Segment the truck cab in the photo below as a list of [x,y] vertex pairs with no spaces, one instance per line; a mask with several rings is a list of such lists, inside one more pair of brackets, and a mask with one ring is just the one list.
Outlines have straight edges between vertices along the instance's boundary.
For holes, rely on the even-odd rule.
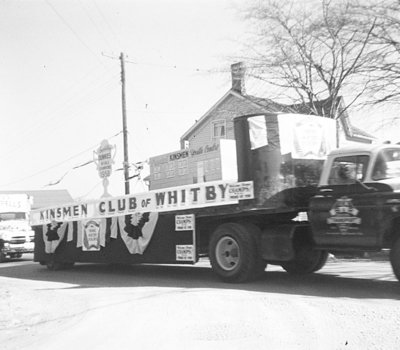
[[325,249],[333,253],[351,251],[379,251],[384,248],[391,249],[391,261],[396,277],[400,276],[400,181],[400,145],[384,144],[342,148],[331,152],[326,160],[321,176],[317,195],[312,198],[309,209],[309,219],[312,227],[313,237],[317,249]]
[[[349,184],[360,182],[364,183],[387,184],[392,190],[396,191],[400,190],[400,145],[385,144],[383,145],[373,145],[352,147],[348,147],[335,150],[330,153],[325,163],[324,169],[321,175],[319,186],[325,186],[348,183]],[[347,170],[347,177],[345,174]]]

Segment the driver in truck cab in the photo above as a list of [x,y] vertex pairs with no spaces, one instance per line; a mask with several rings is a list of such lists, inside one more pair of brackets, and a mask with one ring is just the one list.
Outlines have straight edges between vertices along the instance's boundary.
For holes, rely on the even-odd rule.
[[356,179],[355,170],[354,168],[347,164],[341,164],[338,166],[337,173],[337,184],[350,184],[354,183],[355,179]]

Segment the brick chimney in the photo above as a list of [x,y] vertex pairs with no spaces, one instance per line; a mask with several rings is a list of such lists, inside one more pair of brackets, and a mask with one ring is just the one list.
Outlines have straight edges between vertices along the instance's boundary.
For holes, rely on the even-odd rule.
[[245,67],[243,62],[239,62],[231,65],[232,86],[232,90],[233,90],[241,94],[245,94],[245,86],[244,82],[245,72]]

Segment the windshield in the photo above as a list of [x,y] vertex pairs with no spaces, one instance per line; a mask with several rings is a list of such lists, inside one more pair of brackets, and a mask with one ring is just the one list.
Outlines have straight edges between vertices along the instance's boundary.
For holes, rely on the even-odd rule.
[[353,156],[343,156],[335,158],[333,162],[330,174],[328,181],[328,184],[332,184],[334,185],[341,184],[351,184],[357,181],[363,181],[365,177],[367,168],[369,160],[369,156],[365,155],[357,155]]
[[377,157],[372,174],[372,180],[380,180],[393,178],[400,177],[400,149],[385,149],[380,152]]

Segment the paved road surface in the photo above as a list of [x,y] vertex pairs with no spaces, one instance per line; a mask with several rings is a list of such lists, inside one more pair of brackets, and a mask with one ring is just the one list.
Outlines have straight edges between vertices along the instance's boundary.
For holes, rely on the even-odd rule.
[[0,349],[76,350],[87,349],[308,349],[400,349],[400,283],[395,280],[388,262],[376,261],[331,261],[317,274],[300,277],[291,276],[278,267],[269,266],[261,281],[244,284],[224,284],[217,279],[206,261],[194,266],[131,266],[117,269],[102,265],[79,264],[69,271],[51,271],[31,261],[28,254],[24,260],[0,264]]

